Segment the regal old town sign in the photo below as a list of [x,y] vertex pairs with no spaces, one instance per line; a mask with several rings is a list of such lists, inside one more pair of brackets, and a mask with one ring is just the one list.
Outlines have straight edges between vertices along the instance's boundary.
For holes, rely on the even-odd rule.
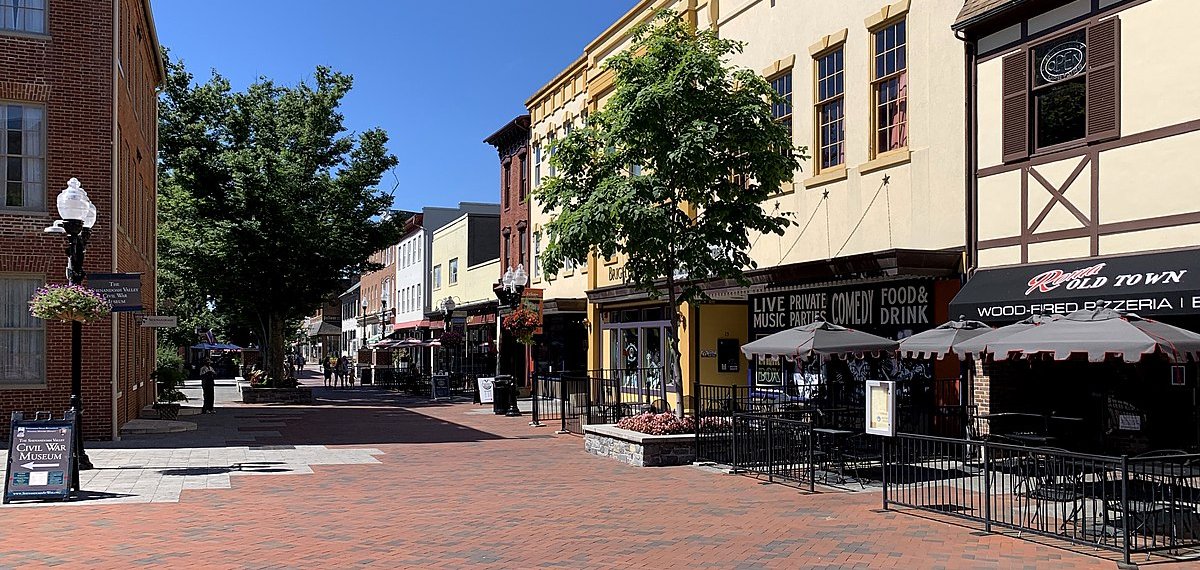
[[1081,309],[1105,308],[1136,313],[1142,316],[1187,315],[1200,313],[1200,251],[1190,250],[1028,265],[982,270],[974,275],[950,304],[951,315],[989,322],[1011,322],[1036,314],[1064,314]]

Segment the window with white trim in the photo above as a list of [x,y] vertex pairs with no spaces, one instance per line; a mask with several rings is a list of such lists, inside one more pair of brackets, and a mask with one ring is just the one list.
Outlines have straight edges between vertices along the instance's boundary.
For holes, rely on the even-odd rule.
[[37,33],[46,33],[46,0],[0,0],[0,30],[10,30]]
[[45,336],[44,321],[30,314],[28,301],[45,281],[41,275],[0,275],[0,387],[42,385],[45,381]]
[[0,195],[0,208],[20,210],[42,210],[45,206],[45,182],[44,175],[46,150],[44,142],[45,138],[44,109],[38,106],[10,103],[0,103],[0,157],[0,179],[4,183]]
[[872,96],[874,137],[872,147],[872,156],[907,147],[907,101],[906,20],[900,20],[874,32]]

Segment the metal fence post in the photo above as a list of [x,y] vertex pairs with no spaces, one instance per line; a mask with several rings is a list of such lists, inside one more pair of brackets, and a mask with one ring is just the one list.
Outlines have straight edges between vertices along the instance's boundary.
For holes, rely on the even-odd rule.
[[814,436],[812,430],[812,425],[810,422],[807,428],[807,459],[809,474],[809,489],[810,493],[815,493],[815,478],[816,470],[814,452]]
[[1123,562],[1127,567],[1131,564],[1130,557],[1131,559],[1130,531],[1128,523],[1129,515],[1128,489],[1127,485],[1129,478],[1128,455],[1121,455],[1121,500],[1123,547],[1122,545]]
[[888,479],[887,474],[888,470],[887,455],[887,446],[888,438],[880,436],[881,446],[881,472],[882,488],[883,510],[888,510],[889,506]]
[[529,425],[533,427],[543,427],[539,420],[539,409],[541,404],[538,387],[539,382],[542,377],[538,374],[531,374],[532,386],[531,394],[532,398],[532,420]]
[[992,503],[991,488],[991,478],[990,455],[986,441],[981,443],[981,455],[983,463],[983,474],[984,478],[983,482],[984,502],[984,531],[991,534],[992,519],[991,508]]
[[736,414],[731,416],[732,424],[732,458],[731,473],[738,473],[738,417]]
[[769,418],[765,419],[767,428],[766,432],[767,448],[767,464],[768,482],[773,483],[774,464],[773,457],[773,420]]
[[561,375],[559,377],[559,385],[560,415],[560,425],[561,423],[560,433],[568,433],[566,422],[567,422],[567,409],[568,389],[567,378]]

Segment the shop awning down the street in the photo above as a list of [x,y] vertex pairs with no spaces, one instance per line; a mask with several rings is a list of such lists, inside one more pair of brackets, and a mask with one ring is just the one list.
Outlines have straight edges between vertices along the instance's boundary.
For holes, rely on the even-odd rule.
[[1156,253],[1093,258],[1075,261],[1024,265],[980,270],[973,275],[950,304],[950,314],[987,322],[1014,322],[1036,314],[1067,314],[1082,309],[1106,308],[1155,318],[1200,313],[1200,251],[1192,249]]

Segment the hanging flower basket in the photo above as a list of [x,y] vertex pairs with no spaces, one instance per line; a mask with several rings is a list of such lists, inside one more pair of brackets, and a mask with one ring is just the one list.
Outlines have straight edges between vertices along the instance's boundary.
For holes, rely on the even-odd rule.
[[455,330],[445,330],[438,339],[440,343],[444,346],[452,347],[461,344],[464,338],[462,333]]
[[65,322],[76,321],[84,323],[95,322],[111,315],[111,305],[97,292],[79,285],[48,285],[37,290],[29,302],[31,315],[46,320],[55,320]]
[[518,342],[528,345],[533,344],[533,337],[537,328],[541,326],[541,319],[537,312],[524,305],[520,305],[508,315],[504,317],[502,324],[504,329],[517,338]]

